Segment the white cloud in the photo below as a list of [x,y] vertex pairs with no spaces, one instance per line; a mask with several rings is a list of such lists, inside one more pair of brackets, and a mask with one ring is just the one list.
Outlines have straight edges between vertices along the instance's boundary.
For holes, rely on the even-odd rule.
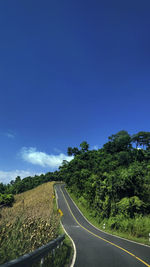
[[31,147],[29,148],[24,147],[21,151],[21,156],[24,161],[31,163],[35,165],[38,165],[44,167],[48,167],[53,168],[51,169],[57,168],[62,164],[63,160],[71,161],[73,158],[73,156],[66,156],[65,154],[61,153],[59,155],[47,154],[43,152],[37,151],[36,148]]
[[98,150],[98,145],[94,145],[92,148],[92,150]]
[[16,177],[19,176],[22,178],[30,176],[34,176],[35,174],[39,175],[42,173],[37,173],[29,171],[21,170],[5,171],[1,171],[0,169],[0,182],[7,184],[8,183],[12,180],[15,180]]

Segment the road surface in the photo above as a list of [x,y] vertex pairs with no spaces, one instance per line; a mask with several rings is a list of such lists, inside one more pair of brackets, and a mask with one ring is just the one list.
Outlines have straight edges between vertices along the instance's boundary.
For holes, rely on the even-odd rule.
[[132,242],[110,235],[99,230],[90,224],[84,217],[74,203],[66,191],[64,185],[57,184],[55,188],[56,190],[56,195],[58,203],[58,207],[63,211],[62,223],[66,231],[70,236],[73,240],[76,248],[76,257],[74,267],[135,267],[139,267],[150,266],[150,247],[141,245],[136,243]]

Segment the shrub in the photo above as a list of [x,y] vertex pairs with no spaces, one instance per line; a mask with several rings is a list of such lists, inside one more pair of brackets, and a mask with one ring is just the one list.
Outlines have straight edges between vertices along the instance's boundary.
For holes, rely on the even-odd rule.
[[136,196],[134,196],[129,198],[127,197],[123,198],[118,204],[117,202],[118,213],[122,214],[126,217],[134,218],[136,214],[141,213],[143,209],[144,205],[144,203]]
[[11,206],[14,201],[14,196],[11,194],[1,194],[0,192],[0,205],[4,205]]

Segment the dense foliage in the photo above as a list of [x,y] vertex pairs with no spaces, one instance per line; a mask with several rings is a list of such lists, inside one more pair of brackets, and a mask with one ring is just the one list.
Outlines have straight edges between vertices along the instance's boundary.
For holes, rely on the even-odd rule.
[[14,196],[11,194],[4,194],[0,193],[0,207],[3,207],[4,205],[7,206],[5,205],[10,206],[11,206],[14,201]]
[[127,131],[122,130],[116,134],[114,134],[108,138],[108,142],[101,149],[95,150],[88,150],[89,146],[85,141],[80,144],[81,149],[68,147],[68,155],[74,155],[74,159],[70,162],[64,162],[60,168],[59,175],[60,179],[64,180],[69,188],[73,192],[83,205],[90,209],[93,216],[99,218],[100,221],[106,218],[114,218],[121,215],[125,218],[134,218],[145,215],[150,214],[150,132],[140,132],[132,136],[129,135]]

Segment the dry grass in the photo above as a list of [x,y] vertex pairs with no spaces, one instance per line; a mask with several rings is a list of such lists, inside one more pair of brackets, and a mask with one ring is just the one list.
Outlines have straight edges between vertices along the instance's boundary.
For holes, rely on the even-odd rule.
[[53,206],[54,202],[53,197],[53,182],[49,182],[41,185],[31,190],[21,194],[15,196],[15,202],[12,208],[3,208],[0,213],[1,213],[0,224],[0,264],[4,262],[18,257],[24,254],[34,250],[42,245],[46,244],[57,236],[58,232],[58,227],[60,219],[60,215],[56,214]]

